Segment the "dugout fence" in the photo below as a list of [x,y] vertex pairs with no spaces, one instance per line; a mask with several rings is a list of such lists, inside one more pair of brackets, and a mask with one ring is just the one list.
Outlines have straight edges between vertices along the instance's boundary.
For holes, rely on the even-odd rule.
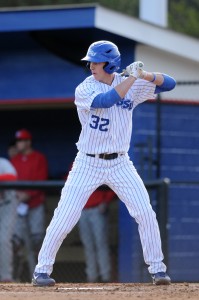
[[[57,282],[86,282],[84,253],[83,249],[76,226],[64,241],[57,255],[54,267],[53,276]],[[147,189],[150,193],[154,191],[152,205],[156,211],[157,217],[159,223],[162,240],[162,244],[166,264],[168,261],[168,234],[167,230],[168,214],[168,203],[170,179],[165,178],[164,179],[152,180],[144,182]],[[6,182],[0,182],[0,191],[3,190],[15,189],[14,190],[36,189],[45,190],[47,198],[46,205],[46,226],[48,225],[52,217],[54,209],[56,208],[64,182],[61,180],[51,180],[47,181],[28,181]],[[24,247],[21,251],[20,255],[14,254],[14,267],[13,265],[14,279],[18,282],[30,282],[32,274],[36,262],[31,245],[30,235],[28,228],[24,237],[25,242]],[[123,271],[119,269],[119,257],[118,249],[119,237],[118,222],[120,215],[118,202],[116,199],[110,206],[110,239],[110,246],[112,270],[112,282],[118,282],[120,277],[119,273]],[[107,185],[99,188],[102,189],[108,189]]]

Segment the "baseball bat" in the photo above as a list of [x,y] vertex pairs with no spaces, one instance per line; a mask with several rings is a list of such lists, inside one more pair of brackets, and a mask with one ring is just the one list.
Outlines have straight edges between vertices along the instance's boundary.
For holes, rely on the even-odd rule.
[[120,74],[121,76],[125,76],[126,73],[124,68],[123,70]]

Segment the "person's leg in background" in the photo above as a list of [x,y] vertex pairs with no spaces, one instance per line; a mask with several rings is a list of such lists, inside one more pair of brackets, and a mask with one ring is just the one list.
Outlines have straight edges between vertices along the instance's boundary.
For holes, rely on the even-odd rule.
[[24,265],[26,264],[27,258],[27,252],[29,256],[30,255],[27,251],[26,247],[27,241],[28,240],[30,240],[29,229],[27,222],[28,217],[26,212],[23,216],[19,210],[19,206],[18,205],[16,212],[17,210],[17,214],[15,226],[12,241],[13,241],[14,259],[14,279],[18,282],[23,281],[24,279]]
[[83,245],[85,257],[86,269],[85,269],[88,283],[89,282],[97,282],[98,280],[98,274],[97,259],[96,254],[95,243],[93,233],[92,224],[90,219],[91,215],[90,213],[92,209],[93,208],[90,209],[84,209],[82,212],[80,219],[78,223],[79,232],[81,241]]
[[13,281],[13,248],[12,239],[17,215],[16,211],[17,205],[17,200],[15,194],[15,192],[9,191],[4,193],[5,197],[2,201],[0,199],[0,281],[6,282]]
[[29,209],[29,213],[28,218],[29,228],[33,250],[36,258],[37,258],[38,254],[40,249],[45,235],[46,225],[46,219],[45,208],[44,204],[42,204],[34,208]]
[[40,249],[42,244],[43,239],[45,235],[45,221],[46,217],[45,212],[45,208],[44,204],[42,204],[34,208],[29,209],[29,211],[27,220],[26,239],[26,247],[28,251],[28,258],[30,273],[31,274],[33,273],[37,258]]
[[31,277],[35,266],[37,257],[45,234],[45,209],[43,204],[35,208],[28,209],[24,216],[18,209],[18,213],[13,240],[14,248],[14,252],[16,256],[16,263],[15,278],[18,282],[23,279],[22,277],[24,265],[26,261],[28,264],[29,272]]
[[110,282],[111,280],[111,260],[110,256],[109,237],[108,212],[107,208],[105,203],[103,203],[93,209],[91,217],[92,228],[95,242],[96,255],[99,272],[101,281],[104,282]]

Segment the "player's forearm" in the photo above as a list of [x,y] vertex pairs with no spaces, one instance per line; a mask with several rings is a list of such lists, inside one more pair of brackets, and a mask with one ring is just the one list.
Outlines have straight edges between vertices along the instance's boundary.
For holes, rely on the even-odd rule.
[[169,91],[175,88],[176,83],[175,79],[168,75],[161,73],[156,73],[148,72],[144,71],[143,76],[144,74],[143,79],[144,79],[148,81],[152,82],[156,85],[155,94],[167,91]]
[[146,71],[143,69],[144,65],[141,61],[137,61],[127,66],[123,73],[126,75],[129,75],[129,77],[144,79],[145,80],[151,82],[156,85],[156,88],[155,93],[158,93],[172,90],[175,87],[176,83],[175,79],[165,74],[156,72],[150,72]]
[[115,87],[115,89],[121,98],[121,99],[125,97],[126,94],[133,84],[135,82],[136,78],[132,76],[130,76],[127,78],[122,82]]
[[[137,78],[136,78],[133,76],[129,76],[129,77],[125,79],[125,80],[115,87],[115,89],[122,99],[123,98],[124,98],[126,94],[131,87],[134,83]],[[164,80],[163,74],[159,73],[145,72],[144,75],[143,79],[147,80],[148,81],[152,82],[158,86],[163,84]]]
[[145,80],[152,82],[156,85],[158,85],[158,86],[163,84],[164,80],[164,78],[163,74],[154,72],[150,72],[144,71],[143,78]]

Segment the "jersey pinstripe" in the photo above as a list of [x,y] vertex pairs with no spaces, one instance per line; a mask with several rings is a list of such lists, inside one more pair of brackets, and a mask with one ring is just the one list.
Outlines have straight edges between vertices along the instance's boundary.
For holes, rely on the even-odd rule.
[[84,153],[97,154],[104,153],[127,152],[129,149],[132,131],[132,121],[133,109],[139,104],[149,99],[154,99],[155,97],[154,91],[156,86],[152,83],[140,79],[136,80],[124,98],[113,106],[107,109],[101,108],[97,109],[91,107],[93,100],[98,94],[107,92],[126,79],[116,72],[111,86],[108,85],[95,80],[96,79],[92,76],[87,77],[76,89],[75,94],[75,103],[77,107],[78,114],[82,129],[77,146],[78,150]]

